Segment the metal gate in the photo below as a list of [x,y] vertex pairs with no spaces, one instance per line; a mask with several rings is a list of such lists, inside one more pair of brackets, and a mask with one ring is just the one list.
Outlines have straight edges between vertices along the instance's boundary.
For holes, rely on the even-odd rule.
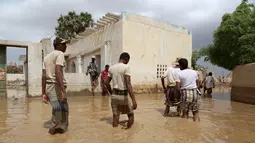
[[7,71],[6,66],[6,46],[1,46],[0,44],[0,98],[5,98],[7,97],[6,82],[6,69]]

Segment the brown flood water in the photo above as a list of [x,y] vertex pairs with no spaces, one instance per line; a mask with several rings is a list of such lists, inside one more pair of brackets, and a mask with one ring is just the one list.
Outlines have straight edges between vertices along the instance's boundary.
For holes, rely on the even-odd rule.
[[[117,128],[112,128],[111,124],[112,116],[108,97],[94,96],[75,96],[69,97],[70,115],[69,129],[67,133],[63,134],[58,134],[53,136],[49,134],[47,129],[43,128],[43,122],[51,118],[51,107],[42,103],[40,98],[22,98],[16,99],[0,100],[0,143],[85,143],[83,142],[91,143],[180,143],[223,143],[228,142],[230,143],[255,142],[255,106],[230,101],[229,91],[214,90],[213,98],[203,98],[200,109],[200,113],[201,123],[194,123],[191,119],[187,120],[176,117],[163,117],[164,105],[164,96],[161,94],[149,94],[137,95],[138,108],[135,112],[135,122],[132,128],[128,130],[124,130],[121,125]],[[128,119],[126,115],[121,115],[121,121]],[[170,109],[175,112],[175,107]]]

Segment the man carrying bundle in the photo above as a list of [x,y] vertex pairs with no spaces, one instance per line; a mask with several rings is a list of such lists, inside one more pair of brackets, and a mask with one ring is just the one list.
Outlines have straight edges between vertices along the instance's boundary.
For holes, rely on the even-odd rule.
[[[165,74],[161,79],[161,80],[165,95],[165,103],[166,107],[165,109],[164,116],[167,116],[169,114],[170,110],[170,106],[177,105],[179,104],[180,98],[180,92],[176,86],[177,78],[179,70],[180,71],[179,67],[178,58],[177,59],[172,65],[174,66],[169,67],[165,73]],[[167,86],[165,86],[165,80],[164,82],[165,77],[167,80]],[[177,107],[178,113],[180,109],[178,105]]]

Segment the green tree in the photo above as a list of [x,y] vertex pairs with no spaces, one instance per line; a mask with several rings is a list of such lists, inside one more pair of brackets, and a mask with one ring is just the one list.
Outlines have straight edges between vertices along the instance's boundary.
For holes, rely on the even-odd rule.
[[241,4],[239,5],[233,13],[223,15],[221,24],[215,32],[214,35],[214,44],[207,47],[209,52],[207,56],[211,63],[227,69],[231,71],[234,67],[238,65],[245,64],[255,62],[255,8],[254,4],[249,4],[247,0],[242,0]]
[[82,32],[88,27],[93,26],[93,23],[94,21],[91,14],[87,12],[81,12],[80,15],[78,15],[73,11],[74,12],[69,12],[68,15],[63,16],[62,14],[57,20],[58,21],[58,25],[55,29],[55,34],[60,37],[70,40],[70,39],[75,37],[78,34]]
[[204,60],[207,61],[209,60],[209,56],[208,58],[209,53],[209,49],[208,47],[210,46],[207,46],[200,49],[201,50],[196,50],[192,52],[192,58],[191,60],[192,68],[196,70],[200,68],[201,68],[201,66],[197,64],[197,62],[200,58],[204,57]]
[[199,53],[197,50],[192,52],[192,57],[191,61],[192,67],[195,71],[196,70],[199,68],[199,65],[197,65],[197,60],[201,59],[200,58]]

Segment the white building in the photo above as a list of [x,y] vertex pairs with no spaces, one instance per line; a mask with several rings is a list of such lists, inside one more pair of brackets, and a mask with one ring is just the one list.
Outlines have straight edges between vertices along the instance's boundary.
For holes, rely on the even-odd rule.
[[160,82],[160,78],[171,64],[177,57],[184,57],[188,59],[190,67],[191,62],[192,48],[192,36],[190,31],[182,27],[176,26],[146,17],[124,12],[120,15],[108,13],[98,21],[95,28],[89,28],[69,44],[66,53],[66,63],[67,61],[66,73],[67,79],[70,79],[68,88],[74,90],[81,90],[85,88],[89,88],[89,77],[85,76],[86,67],[90,60],[92,55],[96,55],[96,60],[100,68],[100,72],[106,64],[112,65],[118,62],[119,57],[122,52],[128,52],[131,57],[129,64],[131,66],[132,76],[132,82],[134,85],[134,90],[137,92],[145,91],[146,92],[154,91],[161,87]]
[[[128,52],[131,57],[129,65],[131,66],[133,88],[137,92],[150,92],[157,91],[161,88],[160,79],[167,67],[178,57],[183,57],[187,58],[190,65],[192,52],[192,37],[190,31],[184,28],[176,26],[134,14],[127,13],[123,13],[120,15],[116,15],[108,13],[98,21],[95,28],[89,28],[84,32],[80,34],[79,38],[75,38],[68,46],[66,53],[66,63],[67,63],[65,76],[67,81],[67,91],[79,91],[87,89],[90,89],[90,81],[88,76],[85,76],[85,69],[92,55],[95,55],[101,71],[107,63],[108,64],[112,65],[118,62],[119,57],[122,52]],[[43,59],[47,54],[53,50],[51,39],[43,39],[39,42],[22,42],[16,41],[0,40],[0,48],[6,49],[7,46],[18,47],[22,47],[27,49],[26,58],[27,58],[24,75],[27,85],[27,91],[29,96],[41,96],[41,86],[42,64]],[[6,81],[0,81],[1,89],[0,96],[6,96],[6,88],[5,90]],[[18,77],[11,75],[12,78],[16,79]],[[3,65],[8,63],[3,61]],[[4,76],[3,79],[7,79]]]

